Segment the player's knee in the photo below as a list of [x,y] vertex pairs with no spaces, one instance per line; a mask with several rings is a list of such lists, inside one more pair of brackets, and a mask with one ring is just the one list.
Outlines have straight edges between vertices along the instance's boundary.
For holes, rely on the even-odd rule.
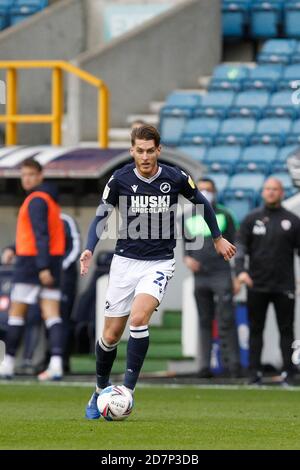
[[130,325],[133,327],[139,327],[141,326],[148,325],[149,319],[149,318],[148,314],[142,312],[142,313],[134,315],[132,315],[130,321]]
[[107,332],[103,334],[103,338],[105,342],[108,346],[110,346],[114,345],[119,342],[121,335],[119,332],[114,331],[112,332]]

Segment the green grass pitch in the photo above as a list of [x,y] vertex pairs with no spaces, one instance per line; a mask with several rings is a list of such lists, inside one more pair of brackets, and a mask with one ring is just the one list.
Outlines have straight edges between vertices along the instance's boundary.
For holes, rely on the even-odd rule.
[[103,420],[89,421],[84,419],[84,409],[93,387],[55,385],[13,384],[0,384],[0,449],[95,449],[102,450],[131,449],[197,450],[206,449],[300,449],[300,390],[275,390],[223,389],[192,387],[152,387],[140,388],[136,391],[134,412],[125,422],[107,422]]

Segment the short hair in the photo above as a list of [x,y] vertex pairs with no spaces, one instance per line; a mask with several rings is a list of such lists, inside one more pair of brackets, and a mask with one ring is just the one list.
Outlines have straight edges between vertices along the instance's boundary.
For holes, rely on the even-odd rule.
[[131,143],[133,147],[135,144],[136,139],[149,141],[154,139],[155,145],[157,148],[160,144],[160,135],[156,128],[150,125],[146,124],[139,127],[136,127],[132,130],[131,135]]
[[34,169],[39,173],[40,173],[43,171],[43,167],[42,166],[38,161],[33,159],[34,158],[29,158],[25,160],[21,163],[21,168],[26,167]]
[[215,193],[217,191],[215,182],[214,181],[214,180],[208,177],[204,177],[199,179],[198,184],[203,182],[208,183],[210,183],[212,186]]

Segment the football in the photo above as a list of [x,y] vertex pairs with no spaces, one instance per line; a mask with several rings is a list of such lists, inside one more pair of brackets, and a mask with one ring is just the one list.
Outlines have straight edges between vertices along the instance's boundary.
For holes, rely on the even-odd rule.
[[131,394],[128,389],[124,386],[116,386],[112,385],[105,388],[100,394],[97,400],[97,404],[99,411],[104,418],[109,421],[120,421],[125,419],[131,414],[133,407],[133,398]]

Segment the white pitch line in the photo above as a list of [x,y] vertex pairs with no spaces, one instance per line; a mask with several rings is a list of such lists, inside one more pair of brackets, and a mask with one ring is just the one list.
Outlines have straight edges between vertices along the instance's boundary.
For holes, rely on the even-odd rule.
[[[217,385],[185,384],[152,384],[140,383],[137,388],[170,388],[168,389],[194,388],[200,390],[236,390],[275,391],[287,391],[300,392],[300,387],[293,386],[285,387],[281,387],[274,385],[264,386],[256,387],[258,386],[240,385],[223,385],[215,384]],[[0,381],[0,385],[26,386],[30,386],[34,385],[39,386],[70,387],[93,388],[94,385],[93,382],[68,382],[64,381],[56,382],[49,382],[41,383],[34,381],[14,381],[11,380],[7,381]]]

